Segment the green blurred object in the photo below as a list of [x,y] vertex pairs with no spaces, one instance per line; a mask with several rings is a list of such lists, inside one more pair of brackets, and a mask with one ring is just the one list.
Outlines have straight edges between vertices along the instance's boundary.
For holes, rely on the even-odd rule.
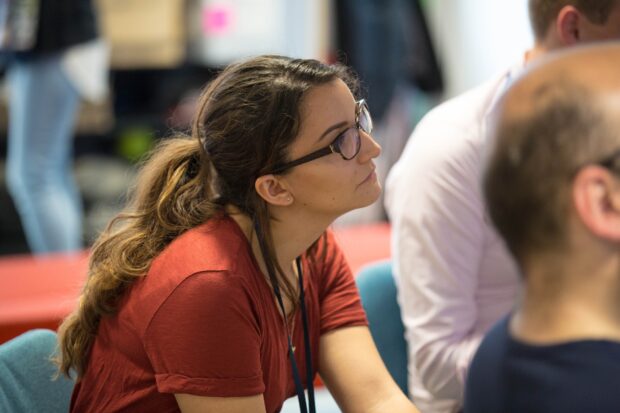
[[120,132],[117,147],[117,152],[122,156],[132,162],[135,162],[141,159],[154,145],[155,135],[151,129],[144,127],[131,127]]

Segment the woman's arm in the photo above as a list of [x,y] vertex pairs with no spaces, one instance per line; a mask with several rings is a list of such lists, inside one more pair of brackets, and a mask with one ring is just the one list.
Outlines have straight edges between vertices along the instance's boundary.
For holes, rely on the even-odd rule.
[[319,373],[343,412],[363,412],[367,413],[376,412],[419,412],[402,392],[388,372],[377,350],[367,327],[345,327],[328,332],[321,336],[320,345]]
[[249,412],[266,413],[263,395],[259,395],[246,397],[209,397],[186,394],[175,394],[175,397],[182,413],[244,413]]

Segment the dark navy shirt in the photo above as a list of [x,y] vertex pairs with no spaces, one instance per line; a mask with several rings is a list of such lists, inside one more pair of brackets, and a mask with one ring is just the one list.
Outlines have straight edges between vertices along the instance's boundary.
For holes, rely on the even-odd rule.
[[465,404],[464,413],[607,413],[620,412],[620,343],[606,340],[586,340],[539,346],[521,343],[510,337],[508,329],[509,317],[496,324],[486,336],[476,354],[471,365],[466,385]]

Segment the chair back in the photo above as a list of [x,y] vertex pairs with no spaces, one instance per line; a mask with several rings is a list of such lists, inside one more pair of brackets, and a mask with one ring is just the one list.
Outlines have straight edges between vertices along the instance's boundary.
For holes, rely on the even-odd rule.
[[382,261],[363,267],[356,277],[356,282],[369,322],[370,331],[380,354],[388,370],[398,385],[404,393],[408,395],[408,376],[407,372],[408,358],[407,345],[404,334],[404,328],[401,318],[400,308],[397,301],[397,292],[392,273],[391,261]]
[[29,331],[7,342],[0,345],[0,411],[16,413],[45,412],[52,413],[69,411],[69,406],[74,382],[64,376],[54,379],[56,368],[49,358],[55,353],[57,344],[56,333],[50,330],[37,329]]

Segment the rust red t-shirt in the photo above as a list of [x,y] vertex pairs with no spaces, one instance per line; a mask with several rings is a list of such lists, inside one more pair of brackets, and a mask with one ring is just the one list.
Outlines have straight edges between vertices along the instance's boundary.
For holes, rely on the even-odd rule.
[[[287,352],[287,335],[271,287],[256,265],[249,243],[235,222],[227,217],[214,219],[185,233],[172,242],[153,262],[147,276],[138,280],[126,294],[116,315],[102,318],[85,374],[75,387],[71,405],[71,412],[179,412],[174,393],[185,393],[207,396],[247,396],[263,394],[267,413],[279,411],[284,400],[296,394]],[[320,334],[345,326],[368,325],[351,272],[330,231],[318,244],[316,259],[303,255],[302,262],[314,372],[317,368]],[[293,342],[302,380],[306,384],[306,370],[301,317],[297,310],[293,336]]]

